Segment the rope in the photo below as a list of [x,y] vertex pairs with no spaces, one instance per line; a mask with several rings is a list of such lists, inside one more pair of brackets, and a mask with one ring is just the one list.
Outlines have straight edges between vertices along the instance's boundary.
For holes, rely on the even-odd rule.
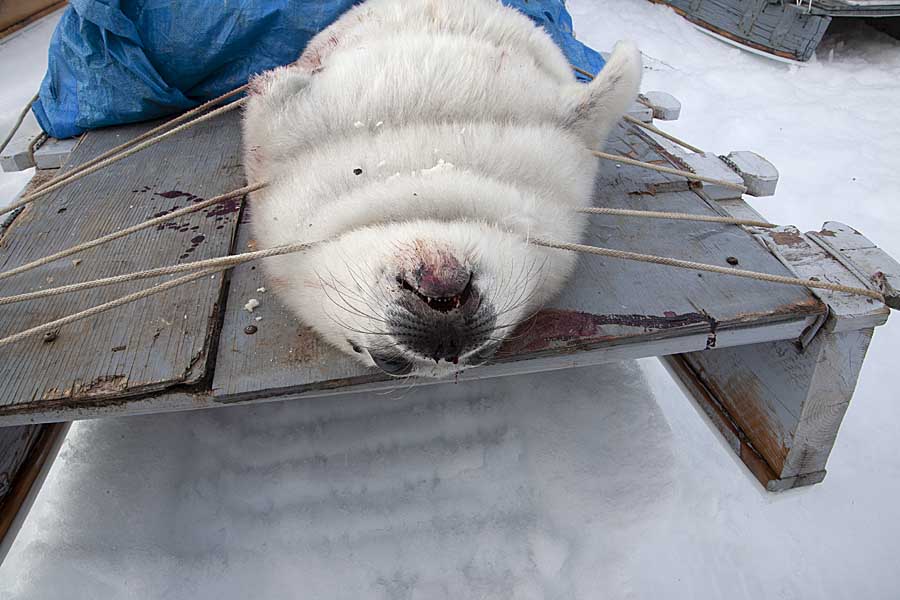
[[224,113],[235,109],[243,105],[248,100],[244,98],[210,112],[160,135],[144,141],[118,154],[103,160],[87,168],[29,194],[18,201],[0,209],[0,214],[11,211],[68,184],[80,179],[109,165],[119,161],[178,133]]
[[626,157],[607,153],[602,151],[592,150],[593,155],[597,157],[630,165],[637,166],[661,172],[681,176],[693,180],[720,185],[741,191],[742,193],[748,191],[744,185],[709,177],[686,171],[640,161]]
[[592,80],[595,78],[595,75],[589,72],[574,65],[571,65],[573,70],[580,74],[581,74]]
[[[622,117],[629,122],[649,130],[679,145],[696,153],[704,153],[700,149],[652,125],[639,120],[626,114]],[[593,80],[595,76],[589,72],[573,65],[573,70]],[[652,109],[653,105],[649,100],[640,95],[635,99],[641,104]]]
[[[234,266],[248,261],[310,249],[315,244],[289,244],[261,251],[257,251],[157,268],[83,282],[0,298],[0,306],[25,301],[80,291],[88,289],[193,270],[201,268],[224,266]],[[765,221],[745,220],[728,217],[655,211],[592,207],[575,210],[581,213],[625,216],[632,217],[698,221],[770,228],[776,226]],[[5,274],[0,274],[1,279]]]
[[[589,72],[574,65],[570,65],[572,69],[578,73],[583,75],[592,81],[596,76]],[[640,95],[636,99],[636,101],[645,106],[652,109],[653,105],[647,99]]]
[[[38,267],[76,253],[125,236],[129,234],[179,217],[202,209],[214,204],[260,189],[267,184],[261,183],[245,187],[234,191],[144,222],[92,240],[0,273],[0,280]],[[594,155],[603,158],[689,178],[736,188],[745,191],[744,186],[688,172],[598,151],[592,151]],[[167,136],[209,117],[218,111],[214,111],[193,121],[162,135]],[[730,223],[733,221],[725,221],[723,216],[691,219],[703,221]],[[767,222],[749,222],[737,223],[757,226],[771,226]],[[28,198],[13,204],[10,208],[14,209],[28,202]],[[217,110],[230,109],[242,100]],[[671,217],[667,216],[657,218],[672,218],[686,220],[684,216]],[[139,145],[127,152],[133,153],[141,149]],[[628,213],[628,216],[639,216],[637,212]],[[103,164],[99,163],[94,169],[102,168]],[[89,171],[85,171],[76,177],[86,175]],[[66,184],[65,181],[54,185]],[[617,214],[612,211],[606,214]],[[125,155],[113,159],[117,160]],[[144,144],[154,141],[150,140]]]
[[25,272],[74,254],[126,236],[130,234],[153,226],[158,225],[224,201],[238,197],[265,187],[267,183],[260,183],[240,188],[229,192],[166,214],[82,243],[0,273],[0,280]]
[[215,267],[229,268],[247,262],[264,258],[308,250],[315,246],[318,242],[310,243],[296,243],[279,246],[264,250],[250,252],[185,263],[135,272],[37,291],[4,297],[0,297],[0,306],[35,299],[53,296],[121,283],[206,268]]
[[0,339],[0,347],[5,346],[29,337],[55,330],[63,326],[107,311],[122,305],[130,303],[210,275],[224,269],[224,267],[220,269],[209,269],[154,286],[146,289],[117,299],[23,331]]
[[35,152],[37,148],[45,142],[49,137],[45,132],[41,131],[39,135],[34,138],[29,144],[27,148],[27,152],[32,166],[36,166]]
[[[310,249],[314,244],[297,243],[260,251],[202,261],[130,274],[108,279],[117,282],[134,280],[140,277],[172,273],[191,268],[215,266],[123,297],[1,339],[0,347],[19,341],[28,337],[52,331],[70,323],[90,317],[128,303],[136,301],[226,269],[233,265],[252,260]],[[735,276],[774,283],[862,295],[884,302],[884,296],[876,291],[826,282],[814,281],[731,268],[670,258],[579,244],[564,243],[532,238],[529,243],[545,247],[622,259]],[[17,297],[9,297],[2,300],[11,300]],[[81,287],[85,284],[74,284]]]
[[703,151],[679,138],[660,129],[651,124],[642,121],[626,114],[622,116],[626,121],[653,132],[693,152],[702,154]]
[[33,190],[32,194],[40,191],[44,188],[70,178],[77,173],[86,169],[125,149],[134,145],[186,120],[231,97],[246,90],[250,84],[245,84],[218,97],[210,100],[193,109],[186,112],[156,127],[121,144],[74,168],[51,179]]
[[724,216],[703,215],[644,210],[622,209],[599,207],[588,207],[575,210],[580,213],[597,214],[652,218],[709,222],[768,228],[777,227],[773,224],[765,221],[738,219]]
[[[0,347],[28,337],[51,331],[65,325],[147,297],[248,261],[306,250],[315,244],[297,243],[264,250],[163,267],[1,298],[0,305],[51,296],[119,283],[198,269],[201,271],[123,297],[1,339]],[[198,124],[243,105],[246,98],[217,109],[154,137],[157,132],[187,120],[211,106],[247,89],[245,84],[110,150],[41,186],[27,196],[1,210],[0,214],[13,211],[44,195]],[[529,243],[546,247],[735,276],[776,283],[862,295],[884,302],[883,294],[867,289],[756,272],[645,254],[584,245],[533,239]],[[1,273],[0,279],[33,269],[64,257],[105,243],[262,188],[267,184],[259,182],[112,233]],[[764,221],[743,220],[716,216],[594,207],[578,210],[584,213],[725,223],[761,227],[774,226]],[[591,151],[596,157],[745,191],[745,186],[726,181],[599,151]],[[701,150],[655,127],[625,115],[626,120],[660,135],[694,152]],[[5,148],[35,100],[36,95],[20,115],[18,121],[0,149]],[[592,79],[593,75],[577,67],[572,69]],[[638,98],[643,105],[652,106],[647,100]]]
[[0,153],[4,150],[15,135],[28,113],[34,103],[39,97],[39,91],[31,98],[18,115],[12,127],[0,146]]
[[[157,268],[83,282],[0,298],[0,306],[15,303],[142,279],[155,277],[209,267],[232,266],[248,261],[310,249],[315,244],[289,244],[262,251],[257,251]],[[655,211],[593,207],[575,209],[581,213],[625,216],[632,217],[698,221],[770,228],[776,226],[765,221],[745,220],[728,217]],[[171,214],[164,217],[171,219]],[[0,273],[0,278],[7,276]]]
[[854,294],[868,297],[884,302],[885,298],[881,293],[872,290],[819,281],[814,281],[798,278],[775,275],[740,269],[729,268],[708,264],[671,258],[579,244],[565,243],[539,239],[535,238],[528,241],[533,244],[546,247],[622,259],[688,269],[722,274],[782,284]]

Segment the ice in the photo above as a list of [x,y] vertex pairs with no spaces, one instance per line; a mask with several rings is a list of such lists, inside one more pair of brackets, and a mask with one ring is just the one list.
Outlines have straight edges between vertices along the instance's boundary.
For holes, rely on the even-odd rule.
[[[0,598],[492,598],[747,598],[896,598],[900,544],[900,464],[895,449],[900,410],[894,377],[900,345],[897,322],[878,329],[831,458],[824,484],[778,495],[765,494],[654,359],[493,381],[418,387],[398,392],[75,423],[0,573]],[[813,63],[798,68],[753,56],[713,40],[664,7],[639,0],[569,1],[579,39],[604,50],[619,38],[635,39],[646,54],[643,90],[663,89],[682,101],[682,118],[659,126],[716,154],[753,149],[776,164],[782,176],[776,198],[753,200],[768,219],[815,230],[829,218],[855,226],[895,256],[900,256],[896,194],[900,180],[900,120],[893,117],[900,94],[900,43],[855,22],[828,34]],[[14,39],[0,46],[0,73],[4,74],[1,115],[10,120],[41,78],[33,40],[23,47]]]

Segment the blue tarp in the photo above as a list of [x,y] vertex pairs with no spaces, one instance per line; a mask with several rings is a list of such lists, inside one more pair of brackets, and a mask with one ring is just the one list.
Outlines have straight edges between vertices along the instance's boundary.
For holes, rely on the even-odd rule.
[[[89,129],[150,119],[186,110],[244,84],[251,75],[296,60],[310,39],[355,4],[354,0],[232,0],[228,2],[201,0],[174,2],[167,0],[71,0],[51,39],[47,72],[41,86],[39,99],[32,108],[43,130],[57,138],[71,137]],[[599,54],[574,39],[571,19],[562,0],[502,0],[507,4],[525,13],[548,32],[575,66],[596,74],[604,63]]]

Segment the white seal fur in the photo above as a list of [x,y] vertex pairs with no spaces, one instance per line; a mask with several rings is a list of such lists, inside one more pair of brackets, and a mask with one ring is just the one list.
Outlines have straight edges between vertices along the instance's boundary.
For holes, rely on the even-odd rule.
[[355,7],[312,40],[297,63],[254,77],[244,120],[245,163],[250,183],[268,181],[271,185],[253,194],[249,205],[253,234],[260,249],[300,241],[326,241],[308,252],[267,259],[265,265],[273,288],[298,317],[326,340],[365,363],[397,376],[409,374],[440,376],[487,360],[513,328],[558,293],[574,267],[574,254],[528,245],[529,236],[578,242],[587,220],[572,209],[589,205],[597,166],[588,148],[598,148],[639,91],[641,53],[630,43],[619,43],[599,76],[588,85],[576,82],[570,66],[550,37],[522,14],[493,0],[371,0]]

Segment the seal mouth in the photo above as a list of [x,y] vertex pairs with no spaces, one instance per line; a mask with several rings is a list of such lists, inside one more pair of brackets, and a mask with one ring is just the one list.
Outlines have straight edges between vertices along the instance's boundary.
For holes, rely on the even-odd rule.
[[461,291],[457,294],[451,296],[437,297],[429,296],[421,292],[414,286],[401,276],[397,276],[397,281],[403,289],[412,293],[426,304],[429,308],[442,313],[446,313],[459,308],[467,303],[472,294],[474,276],[470,272],[467,282]]

